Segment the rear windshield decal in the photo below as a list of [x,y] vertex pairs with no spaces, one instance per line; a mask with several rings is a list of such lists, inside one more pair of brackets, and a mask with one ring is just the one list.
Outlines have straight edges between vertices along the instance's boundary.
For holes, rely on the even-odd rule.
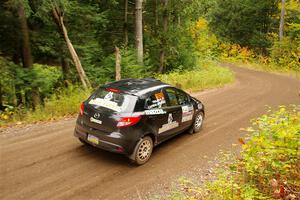
[[179,126],[178,122],[177,121],[173,121],[173,118],[172,113],[169,113],[168,119],[168,123],[167,124],[163,124],[161,128],[159,128],[158,132],[159,134],[175,128]]
[[182,122],[186,122],[192,120],[194,111],[193,108],[193,106],[189,106],[185,105],[187,106],[181,106],[182,110]]
[[113,92],[110,92],[106,94],[104,98],[104,99],[109,100],[111,100],[113,97]]
[[121,111],[121,107],[119,106],[118,105],[116,102],[111,101],[108,99],[97,98],[95,99],[91,99],[89,102],[89,104],[92,104],[97,106],[101,106],[115,111],[119,112]]

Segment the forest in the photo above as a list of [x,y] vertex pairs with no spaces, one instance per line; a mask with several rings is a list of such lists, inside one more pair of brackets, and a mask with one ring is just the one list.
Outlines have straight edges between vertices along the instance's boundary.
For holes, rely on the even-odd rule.
[[[0,5],[0,71],[1,75],[0,86],[0,121],[22,120],[32,112],[40,112],[36,120],[76,113],[79,102],[94,88],[102,84],[122,78],[156,77],[168,81],[172,78],[171,84],[181,83],[184,89],[189,89],[192,79],[211,79],[210,87],[233,81],[232,74],[228,70],[216,68],[218,61],[258,63],[267,69],[285,71],[300,72],[300,2],[296,0],[153,0],[91,0],[87,1],[79,0],[3,0]],[[51,114],[45,115],[47,106],[51,108]],[[196,76],[195,71],[202,76]],[[183,83],[185,79],[191,80]]]

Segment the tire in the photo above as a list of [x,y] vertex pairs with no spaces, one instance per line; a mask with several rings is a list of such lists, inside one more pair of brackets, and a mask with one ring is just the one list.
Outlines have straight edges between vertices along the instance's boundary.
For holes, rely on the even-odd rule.
[[153,148],[153,142],[151,138],[152,137],[147,136],[143,138],[137,143],[137,144],[133,153],[130,157],[130,158],[134,163],[138,165],[142,165],[146,163],[149,159],[151,156]]
[[195,119],[191,128],[191,129],[190,133],[193,134],[198,133],[202,128],[203,124],[204,116],[203,112],[199,112],[195,117]]

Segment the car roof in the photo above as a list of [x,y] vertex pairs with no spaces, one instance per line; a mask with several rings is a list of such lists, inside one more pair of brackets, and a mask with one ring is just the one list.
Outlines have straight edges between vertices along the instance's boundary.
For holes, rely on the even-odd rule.
[[165,83],[164,83],[159,80],[152,78],[145,78],[141,79],[125,79],[118,81],[113,82],[105,85],[102,87],[108,88],[112,88],[120,90],[123,92],[134,95],[140,96],[152,91],[158,89],[169,86],[171,86]]

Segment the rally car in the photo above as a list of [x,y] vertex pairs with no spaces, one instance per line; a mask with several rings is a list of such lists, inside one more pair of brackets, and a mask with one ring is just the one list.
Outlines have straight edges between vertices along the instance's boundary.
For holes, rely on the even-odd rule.
[[126,79],[114,82],[101,86],[85,101],[81,105],[75,128],[74,134],[82,143],[91,145],[109,151],[123,154],[127,156],[138,165],[142,165],[148,161],[152,153],[153,147],[174,136],[185,131],[192,133],[198,133],[202,127],[204,118],[204,106],[202,102],[179,89],[155,79],[149,78],[143,79]]

